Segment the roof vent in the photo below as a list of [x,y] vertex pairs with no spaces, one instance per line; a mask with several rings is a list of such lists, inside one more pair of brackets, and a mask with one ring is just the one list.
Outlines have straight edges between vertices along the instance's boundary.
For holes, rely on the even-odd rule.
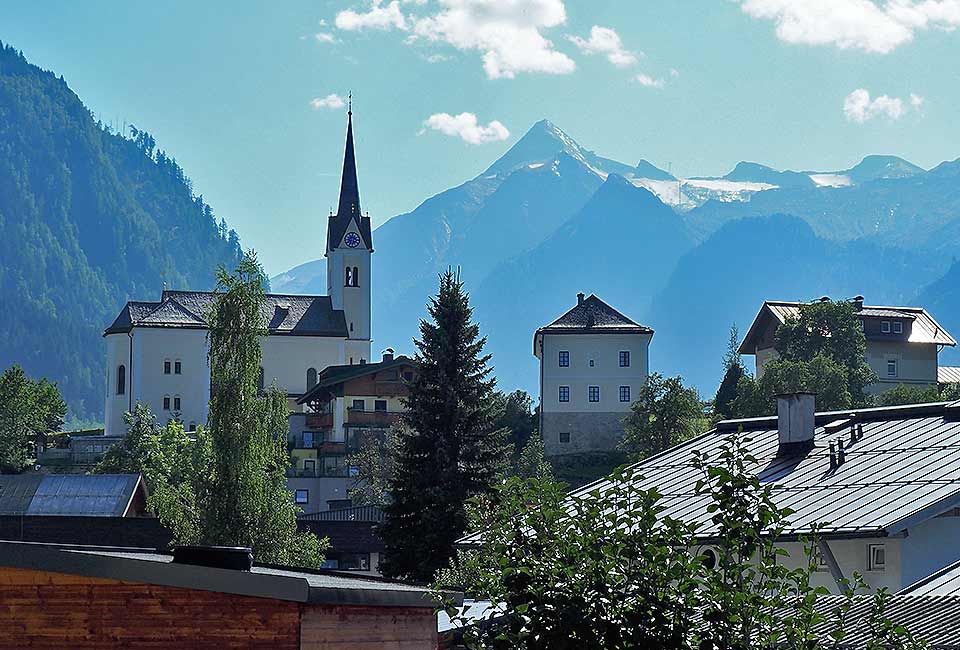
[[386,348],[382,354],[382,362],[392,362],[394,359],[394,348]]
[[585,293],[581,292],[577,294],[578,303],[577,301],[577,305],[582,305],[584,301],[585,297]]
[[173,552],[173,563],[245,571],[250,571],[253,563],[252,549],[247,547],[203,546],[176,546]]
[[778,457],[796,457],[804,454],[814,447],[815,412],[815,395],[811,393],[793,393],[777,396],[778,424]]

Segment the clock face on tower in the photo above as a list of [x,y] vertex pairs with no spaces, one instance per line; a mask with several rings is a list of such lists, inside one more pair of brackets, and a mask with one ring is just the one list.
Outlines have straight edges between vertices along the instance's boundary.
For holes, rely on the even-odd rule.
[[348,247],[352,248],[356,248],[361,244],[361,240],[358,234],[354,232],[350,232],[345,236],[344,242]]

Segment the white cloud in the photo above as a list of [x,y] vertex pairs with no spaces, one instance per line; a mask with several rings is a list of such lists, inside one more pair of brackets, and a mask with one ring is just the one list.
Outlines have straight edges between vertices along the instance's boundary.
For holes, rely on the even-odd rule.
[[335,38],[332,34],[321,32],[314,34],[314,38],[319,42],[326,43],[333,43],[337,40]]
[[925,102],[925,98],[916,94],[911,93],[909,99],[911,106],[917,110],[921,110]]
[[392,0],[387,4],[382,0],[372,0],[367,11],[343,10],[336,17],[336,27],[345,30],[376,29],[410,31],[408,42],[422,40],[448,44],[459,50],[475,50],[481,53],[485,72],[489,78],[513,78],[519,73],[538,73],[565,74],[575,70],[575,63],[569,56],[555,49],[553,44],[542,32],[566,22],[564,0],[437,0],[437,6],[420,14],[404,14],[400,5],[426,6],[426,0]]
[[[861,124],[878,117],[885,117],[891,121],[899,120],[907,112],[903,100],[899,98],[882,95],[872,98],[870,94],[866,89],[861,88],[853,91],[844,100],[843,110],[847,120]],[[910,100],[911,105],[917,110],[924,100],[916,95],[911,95]]]
[[371,8],[367,11],[361,12],[350,10],[341,11],[336,15],[335,24],[339,29],[350,31],[366,29],[386,30],[395,29],[407,30],[407,21],[400,9],[400,0],[393,0],[386,5],[380,0],[373,0]]
[[448,61],[451,57],[441,54],[432,54],[423,57],[426,62],[434,64]]
[[479,124],[476,114],[465,112],[455,116],[445,113],[432,114],[423,124],[424,128],[421,133],[428,129],[438,131],[446,135],[457,137],[470,144],[476,145],[505,140],[511,135],[508,130],[500,121],[494,120],[485,125]]
[[842,49],[858,49],[875,53],[887,53],[912,40],[916,31],[932,28],[951,30],[960,26],[960,0],[738,0],[743,11],[752,17],[775,21],[777,38],[788,43],[814,45],[834,45]]
[[591,29],[589,40],[576,36],[568,36],[569,40],[575,44],[584,54],[604,54],[612,64],[618,67],[627,67],[637,62],[637,55],[624,48],[620,37],[614,29],[594,25]]
[[310,102],[311,107],[318,110],[321,109],[337,109],[345,107],[345,100],[337,94],[330,94],[325,97],[312,99]]
[[659,89],[664,87],[665,83],[664,79],[651,77],[651,76],[644,73],[639,73],[633,77],[633,80],[646,87]]

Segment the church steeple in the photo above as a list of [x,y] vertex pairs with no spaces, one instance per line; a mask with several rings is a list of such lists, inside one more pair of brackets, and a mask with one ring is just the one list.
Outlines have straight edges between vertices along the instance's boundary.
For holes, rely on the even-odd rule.
[[328,223],[327,252],[339,246],[344,235],[352,222],[355,222],[366,249],[372,251],[371,231],[369,217],[362,215],[360,207],[360,201],[357,177],[352,120],[352,97],[348,112],[348,123],[338,206],[336,214],[331,215]]

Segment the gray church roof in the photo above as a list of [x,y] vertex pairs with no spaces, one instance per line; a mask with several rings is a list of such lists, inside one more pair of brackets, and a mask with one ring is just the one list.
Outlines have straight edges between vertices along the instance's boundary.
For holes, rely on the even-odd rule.
[[[344,312],[333,309],[330,297],[322,296],[267,294],[262,313],[267,327],[271,335],[289,335],[347,337],[348,333]],[[207,329],[207,317],[217,296],[212,292],[203,292],[164,290],[160,302],[148,302],[132,301],[127,303],[105,334],[129,332],[133,327],[149,327],[199,329]]]

